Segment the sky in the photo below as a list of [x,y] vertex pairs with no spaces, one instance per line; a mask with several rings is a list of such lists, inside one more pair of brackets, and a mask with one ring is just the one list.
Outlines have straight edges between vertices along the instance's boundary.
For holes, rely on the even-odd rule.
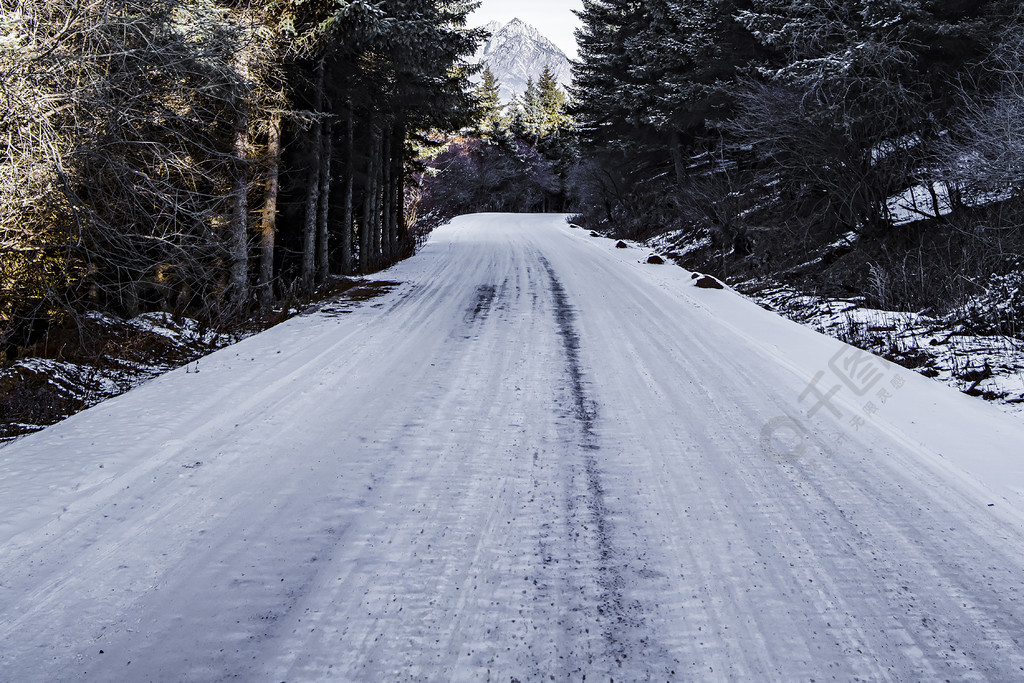
[[483,0],[481,7],[470,16],[470,25],[483,25],[494,20],[509,21],[516,17],[533,26],[562,49],[571,59],[577,56],[575,39],[573,32],[580,22],[571,10],[582,8],[582,0]]

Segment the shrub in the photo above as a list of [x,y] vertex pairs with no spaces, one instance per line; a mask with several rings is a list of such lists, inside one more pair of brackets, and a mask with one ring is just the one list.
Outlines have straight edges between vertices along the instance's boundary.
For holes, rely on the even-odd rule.
[[1000,334],[1024,339],[1024,274],[1024,270],[1016,270],[1006,274],[993,276],[988,283],[986,291],[973,299],[955,313],[957,320],[969,330],[979,334]]

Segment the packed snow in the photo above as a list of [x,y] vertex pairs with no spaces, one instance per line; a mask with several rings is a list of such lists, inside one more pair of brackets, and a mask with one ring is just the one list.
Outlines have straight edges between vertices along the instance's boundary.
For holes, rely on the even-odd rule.
[[340,680],[583,680],[1019,679],[1024,671],[1024,424],[990,406],[773,314],[727,289],[698,289],[694,275],[569,226],[558,216],[475,214],[437,230],[419,255],[386,271],[395,288],[339,312],[326,306],[203,358],[198,374],[184,367],[0,450],[0,680]]

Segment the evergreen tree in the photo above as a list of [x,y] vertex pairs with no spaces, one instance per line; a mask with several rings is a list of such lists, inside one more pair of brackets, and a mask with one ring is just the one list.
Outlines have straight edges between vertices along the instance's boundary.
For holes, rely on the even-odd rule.
[[112,0],[87,7],[71,0],[23,0],[4,26],[11,39],[0,42],[6,109],[0,127],[7,164],[0,173],[0,341],[24,338],[17,328],[28,318],[54,318],[89,305],[129,314],[155,307],[193,313],[212,321],[244,313],[257,290],[265,307],[294,278],[307,290],[337,270],[350,272],[356,251],[365,269],[376,268],[412,251],[403,211],[409,131],[429,128],[456,129],[471,121],[475,103],[467,92],[471,57],[484,33],[465,26],[475,2],[286,0],[262,3]]
[[522,97],[521,108],[521,115],[522,135],[535,145],[543,133],[544,113],[539,91],[532,77],[529,77]]
[[578,122],[581,139],[590,149],[599,150],[619,147],[629,136],[632,128],[621,94],[632,82],[627,44],[639,27],[638,20],[642,13],[643,3],[630,0],[584,0],[582,9],[575,12],[583,25],[576,31],[579,59],[572,66],[573,75],[572,98],[576,105],[573,113]]
[[559,132],[570,120],[566,111],[567,99],[550,68],[545,66],[537,82],[537,98],[540,117],[540,136],[545,137]]
[[783,3],[758,0],[738,17],[760,44],[776,54],[776,65],[762,70],[763,81],[744,95],[744,111],[735,126],[770,164],[786,193],[800,201],[820,205],[839,229],[884,232],[892,225],[886,200],[916,182],[932,183],[927,171],[929,145],[950,127],[949,82],[980,56],[979,21],[1001,3],[974,3],[969,6],[913,0],[793,0]]
[[638,130],[638,139],[660,147],[667,138],[677,182],[682,182],[685,175],[684,157],[708,147],[708,134],[712,133],[713,144],[721,141],[720,124],[732,113],[737,71],[763,57],[763,52],[734,17],[750,0],[653,0],[644,4],[644,11],[639,14],[636,33],[626,44],[631,82],[622,92],[631,122]]
[[474,96],[478,103],[477,124],[479,134],[486,137],[495,135],[496,131],[500,132],[503,127],[503,121],[505,114],[505,107],[500,100],[500,84],[489,67],[485,65],[482,75],[480,84],[474,89]]

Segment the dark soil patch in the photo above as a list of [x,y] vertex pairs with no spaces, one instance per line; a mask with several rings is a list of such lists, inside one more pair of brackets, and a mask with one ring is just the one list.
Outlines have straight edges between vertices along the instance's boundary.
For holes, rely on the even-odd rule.
[[339,296],[343,294],[344,299],[350,301],[364,301],[381,296],[389,292],[402,283],[395,281],[374,281],[372,282],[364,282],[341,291],[331,296]]

